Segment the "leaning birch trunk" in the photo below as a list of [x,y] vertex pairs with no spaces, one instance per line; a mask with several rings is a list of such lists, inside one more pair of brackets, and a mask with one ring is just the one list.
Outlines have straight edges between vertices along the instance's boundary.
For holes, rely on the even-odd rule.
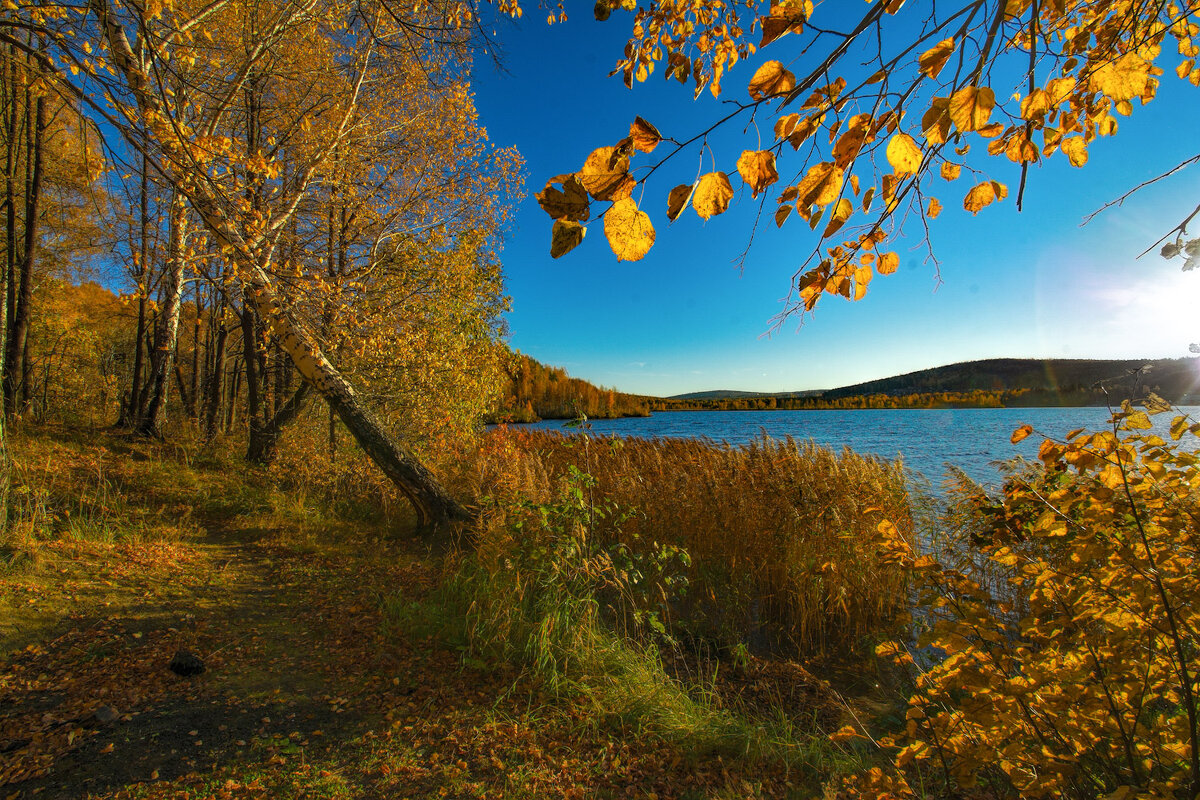
[[404,494],[412,505],[422,526],[436,525],[450,521],[466,520],[468,512],[448,494],[433,474],[388,434],[382,424],[365,406],[349,383],[322,353],[314,338],[276,299],[264,270],[258,264],[250,268],[251,279],[244,288],[244,295],[268,326],[277,343],[291,359],[302,377],[320,393],[369,457]]
[[161,436],[169,393],[170,383],[178,342],[178,331],[181,312],[183,276],[186,259],[186,244],[188,221],[186,205],[182,196],[177,193],[171,205],[167,272],[164,277],[163,306],[156,326],[154,348],[151,355],[151,395],[145,415],[139,422],[137,429],[143,436]]

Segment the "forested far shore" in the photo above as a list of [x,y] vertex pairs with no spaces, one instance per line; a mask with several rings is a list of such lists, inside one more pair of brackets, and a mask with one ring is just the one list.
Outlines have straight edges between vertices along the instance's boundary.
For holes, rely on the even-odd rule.
[[488,422],[527,423],[545,419],[644,417],[650,415],[653,398],[622,393],[611,388],[600,387],[581,379],[571,377],[564,368],[547,366],[528,355],[517,353],[509,363],[507,383],[497,410],[488,416]]
[[755,394],[741,391],[714,391],[667,397],[631,395],[569,376],[564,369],[548,366],[519,353],[510,365],[501,409],[489,415],[488,422],[528,423],[542,419],[605,418],[645,416],[653,412],[708,411],[903,409],[1038,407],[1109,407],[1125,399],[1142,399],[1153,393],[1179,405],[1200,401],[1200,375],[1197,358],[1121,360],[1087,359],[994,359],[958,363],[834,389]]

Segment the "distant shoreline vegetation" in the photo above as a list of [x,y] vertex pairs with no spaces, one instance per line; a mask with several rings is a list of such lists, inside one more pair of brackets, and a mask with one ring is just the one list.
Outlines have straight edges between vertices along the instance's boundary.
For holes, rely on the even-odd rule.
[[1196,358],[1123,360],[1042,359],[995,359],[955,364],[830,390],[767,394],[730,391],[706,392],[663,398],[625,394],[571,377],[563,369],[548,367],[527,356],[517,354],[501,408],[490,416],[488,422],[525,423],[547,419],[643,417],[655,412],[694,411],[827,410],[1042,407],[1106,407],[1128,398],[1139,398],[1152,391],[1177,404],[1200,403],[1200,372]]
[[570,377],[564,369],[547,366],[528,356],[516,353],[508,368],[508,382],[497,410],[484,420],[489,423],[531,423],[546,419],[572,419],[584,416],[595,419],[608,419],[626,417],[645,417],[651,414],[650,402],[658,399],[622,393],[610,388],[596,386],[586,381]]

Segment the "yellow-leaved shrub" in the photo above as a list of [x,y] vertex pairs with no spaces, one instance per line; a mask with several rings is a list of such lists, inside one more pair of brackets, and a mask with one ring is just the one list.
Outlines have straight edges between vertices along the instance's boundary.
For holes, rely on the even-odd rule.
[[[1149,415],[1126,404],[1105,432],[1074,431],[1063,440],[1044,440],[1037,470],[1008,477],[997,500],[979,490],[964,499],[971,531],[937,559],[915,554],[887,523],[881,525],[882,540],[894,560],[911,574],[922,595],[916,620],[927,628],[919,640],[882,645],[878,652],[911,669],[915,681],[902,732],[878,741],[890,751],[893,770],[873,769],[829,788],[829,797],[985,796],[990,797],[1154,798],[1195,797],[1200,783],[1197,744],[1197,669],[1200,620],[1200,467],[1198,454],[1152,433]],[[1200,432],[1200,426],[1181,414],[1169,428],[1173,440]],[[1151,399],[1149,413],[1167,411],[1167,404]]]

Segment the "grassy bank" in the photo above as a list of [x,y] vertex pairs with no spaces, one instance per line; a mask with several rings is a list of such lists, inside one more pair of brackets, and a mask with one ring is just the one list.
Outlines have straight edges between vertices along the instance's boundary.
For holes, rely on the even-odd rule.
[[[699,654],[700,638],[735,623],[708,610],[692,632],[683,617],[706,604],[687,599],[706,585],[698,539],[667,542],[649,515],[616,510],[633,497],[606,494],[605,483],[631,463],[591,461],[595,481],[569,469],[574,446],[556,437],[536,444],[508,477],[543,474],[545,497],[519,498],[516,485],[500,486],[500,459],[513,440],[487,440],[457,478],[480,488],[481,534],[473,553],[456,553],[414,537],[402,505],[376,502],[372,486],[361,503],[337,490],[297,486],[296,475],[245,467],[227,446],[166,445],[80,430],[46,428],[15,433],[14,525],[4,540],[0,600],[0,787],[15,797],[646,797],[801,797],[817,795],[826,776],[848,772],[862,762],[851,750],[826,739],[847,713],[826,682],[788,659],[763,659],[736,643]],[[202,676],[183,679],[165,668],[179,648],[199,654],[208,668]],[[583,466],[599,446],[622,459],[636,454],[592,442],[583,450]],[[732,458],[749,462],[766,456],[748,450]],[[355,470],[343,462],[331,488]]]

